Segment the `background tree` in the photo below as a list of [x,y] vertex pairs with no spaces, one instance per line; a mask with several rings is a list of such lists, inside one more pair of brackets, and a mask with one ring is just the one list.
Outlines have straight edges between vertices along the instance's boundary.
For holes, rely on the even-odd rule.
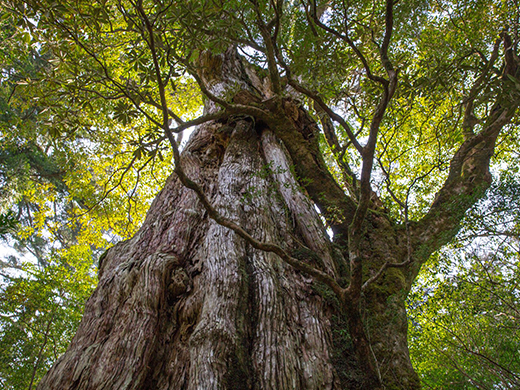
[[508,171],[502,173],[485,198],[468,213],[457,239],[435,257],[421,273],[418,282],[409,298],[411,356],[414,365],[423,378],[425,388],[482,389],[501,388],[514,389],[520,385],[520,369],[518,311],[519,234],[518,215],[519,192],[517,163]]
[[[49,108],[37,98],[46,94],[30,84],[50,69],[52,56],[39,50],[36,42],[24,25],[16,24],[17,18],[2,7],[0,15],[0,67],[2,74],[0,85],[0,270],[0,385],[6,389],[34,388],[43,375],[66,349],[82,316],[84,303],[94,288],[97,259],[111,244],[133,234],[144,218],[144,211],[150,203],[161,175],[161,161],[154,162],[153,168],[133,156],[135,147],[114,128],[102,134],[80,130],[62,133],[50,124]],[[8,246],[16,250],[7,255],[3,253]]]
[[87,247],[76,247],[57,257],[47,258],[47,265],[44,269],[29,264],[19,267],[24,271],[23,275],[11,276],[4,282],[0,291],[0,345],[2,346],[0,356],[0,382],[3,389],[34,389],[39,380],[52,364],[66,349],[75,332],[82,315],[84,302],[92,292],[95,282],[92,270],[91,254]]
[[[330,388],[417,388],[420,384],[408,357],[405,300],[422,265],[456,235],[466,211],[480,199],[491,182],[489,167],[493,154],[515,137],[512,124],[518,109],[517,8],[502,3],[474,2],[405,3],[244,1],[208,2],[113,2],[61,4],[37,2],[10,5],[26,29],[52,58],[52,65],[34,85],[46,94],[40,104],[48,106],[52,127],[62,132],[89,131],[98,134],[118,122],[137,135],[135,157],[158,155],[164,140],[172,146],[175,171],[151,207],[143,226],[133,238],[117,245],[102,258],[98,288],[86,305],[85,315],[72,345],[39,385],[43,388]],[[174,134],[194,125],[200,125],[180,155]],[[331,242],[322,225],[322,219],[334,235]],[[204,97],[204,110],[200,105],[199,91]],[[56,104],[57,96],[67,104]]]

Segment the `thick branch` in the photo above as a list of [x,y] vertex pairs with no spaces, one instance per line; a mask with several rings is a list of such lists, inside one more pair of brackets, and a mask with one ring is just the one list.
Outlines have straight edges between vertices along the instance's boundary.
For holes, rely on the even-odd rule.
[[393,10],[394,0],[386,0],[385,28],[385,33],[382,44],[380,50],[380,54],[383,65],[389,76],[394,70],[393,66],[388,56],[388,50],[393,31]]
[[376,145],[380,127],[382,121],[389,103],[394,94],[397,83],[397,73],[390,69],[389,73],[390,83],[384,86],[384,92],[372,119],[369,136],[367,144],[363,149],[362,157],[363,159],[360,182],[360,191],[359,202],[354,215],[352,222],[349,227],[349,253],[351,268],[351,283],[349,287],[349,292],[353,299],[357,300],[362,290],[362,270],[361,255],[358,248],[361,241],[362,228],[370,202],[370,199],[373,191],[370,184]]
[[[503,90],[498,93],[492,110],[483,127],[482,131],[468,139],[460,146],[451,161],[449,175],[442,188],[438,193],[429,211],[413,229],[413,239],[420,247],[418,255],[421,261],[426,261],[429,255],[453,238],[458,231],[460,222],[469,208],[473,206],[484,193],[491,183],[491,176],[489,172],[490,160],[493,154],[496,140],[504,126],[509,123],[520,103],[516,101],[509,101],[501,95],[507,95],[507,91]],[[506,67],[505,66],[504,78],[509,75],[514,77],[518,76],[518,66],[512,54],[508,57],[508,52],[513,49],[508,44],[507,34],[503,33],[504,46]]]

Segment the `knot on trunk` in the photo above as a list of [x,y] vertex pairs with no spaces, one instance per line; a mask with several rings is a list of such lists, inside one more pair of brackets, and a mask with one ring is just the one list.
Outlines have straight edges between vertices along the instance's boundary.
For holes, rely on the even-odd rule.
[[190,284],[190,279],[188,275],[184,269],[180,268],[176,268],[172,270],[171,275],[170,281],[168,285],[168,292],[169,298],[174,299],[188,291]]

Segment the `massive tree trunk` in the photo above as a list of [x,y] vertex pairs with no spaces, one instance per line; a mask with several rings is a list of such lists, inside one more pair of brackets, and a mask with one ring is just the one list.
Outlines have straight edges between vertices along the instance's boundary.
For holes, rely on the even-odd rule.
[[[360,334],[366,338],[379,378],[386,389],[419,389],[419,382],[409,360],[406,337],[407,327],[404,301],[414,275],[414,269],[392,268],[367,288],[359,303],[361,310],[351,310],[326,285],[285,263],[276,254],[256,249],[236,233],[211,219],[196,193],[182,184],[174,173],[153,203],[142,227],[134,237],[111,248],[103,258],[99,268],[99,285],[87,303],[83,320],[69,348],[39,384],[39,389],[346,389],[365,389],[373,386],[357,348]],[[199,184],[222,216],[238,224],[258,240],[278,245],[296,258],[331,276],[345,287],[350,277],[346,259],[349,255],[344,236],[332,244],[314,204],[325,213],[337,213],[337,229],[353,218],[344,214],[354,210],[347,202],[340,211],[320,200],[320,191],[338,192],[317,150],[317,125],[293,97],[281,102],[285,114],[276,127],[252,116],[232,116],[224,120],[208,122],[198,127],[183,150],[181,164],[186,175]],[[386,263],[402,263],[410,255],[404,228],[397,228],[382,214],[369,212],[359,247],[363,252],[365,281]],[[207,56],[202,75],[214,94],[222,96],[231,85],[236,94],[235,101],[257,98],[267,107],[271,92],[238,59]],[[208,102],[207,111],[217,110],[215,103]],[[351,313],[358,313],[360,318],[349,318]]]

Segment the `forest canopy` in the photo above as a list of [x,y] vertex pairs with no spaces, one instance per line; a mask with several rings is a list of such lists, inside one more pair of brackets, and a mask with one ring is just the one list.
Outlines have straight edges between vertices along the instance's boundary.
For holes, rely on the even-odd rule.
[[[317,317],[324,327],[323,382],[334,388],[392,388],[446,388],[461,389],[516,388],[520,383],[520,299],[519,192],[520,8],[516,0],[414,1],[279,0],[133,1],[1,1],[0,20],[0,236],[17,254],[0,258],[0,363],[0,382],[6,389],[33,388],[68,346],[78,327],[86,299],[139,287],[133,274],[117,274],[126,255],[146,271],[147,245],[176,257],[175,276],[165,284],[163,304],[182,312],[203,287],[211,261],[198,265],[197,248],[207,245],[202,232],[220,232],[214,246],[243,242],[230,252],[246,258],[247,302],[235,305],[254,311],[258,303],[255,255],[275,265],[269,272],[273,280],[286,279],[311,303],[317,293],[324,302]],[[165,374],[158,368],[134,378],[136,389],[170,375],[172,383],[191,383],[192,374]],[[82,344],[88,326],[98,329],[87,303],[83,325],[61,364],[90,344]],[[240,367],[244,352],[226,352],[222,362]],[[172,236],[183,238],[186,230],[191,232],[183,253],[171,245]],[[314,382],[299,372],[301,388],[313,388]],[[226,167],[233,162],[242,168],[233,180]],[[242,370],[255,379],[255,357]],[[195,334],[194,324],[167,331]],[[173,298],[169,294],[178,275],[184,280]],[[226,195],[227,181],[244,185]],[[57,364],[47,378],[65,377]],[[190,229],[175,230],[175,223],[190,220]],[[255,324],[235,335],[259,332]],[[105,379],[107,388],[117,388],[113,378]],[[162,213],[173,219],[166,223],[157,216]]]

